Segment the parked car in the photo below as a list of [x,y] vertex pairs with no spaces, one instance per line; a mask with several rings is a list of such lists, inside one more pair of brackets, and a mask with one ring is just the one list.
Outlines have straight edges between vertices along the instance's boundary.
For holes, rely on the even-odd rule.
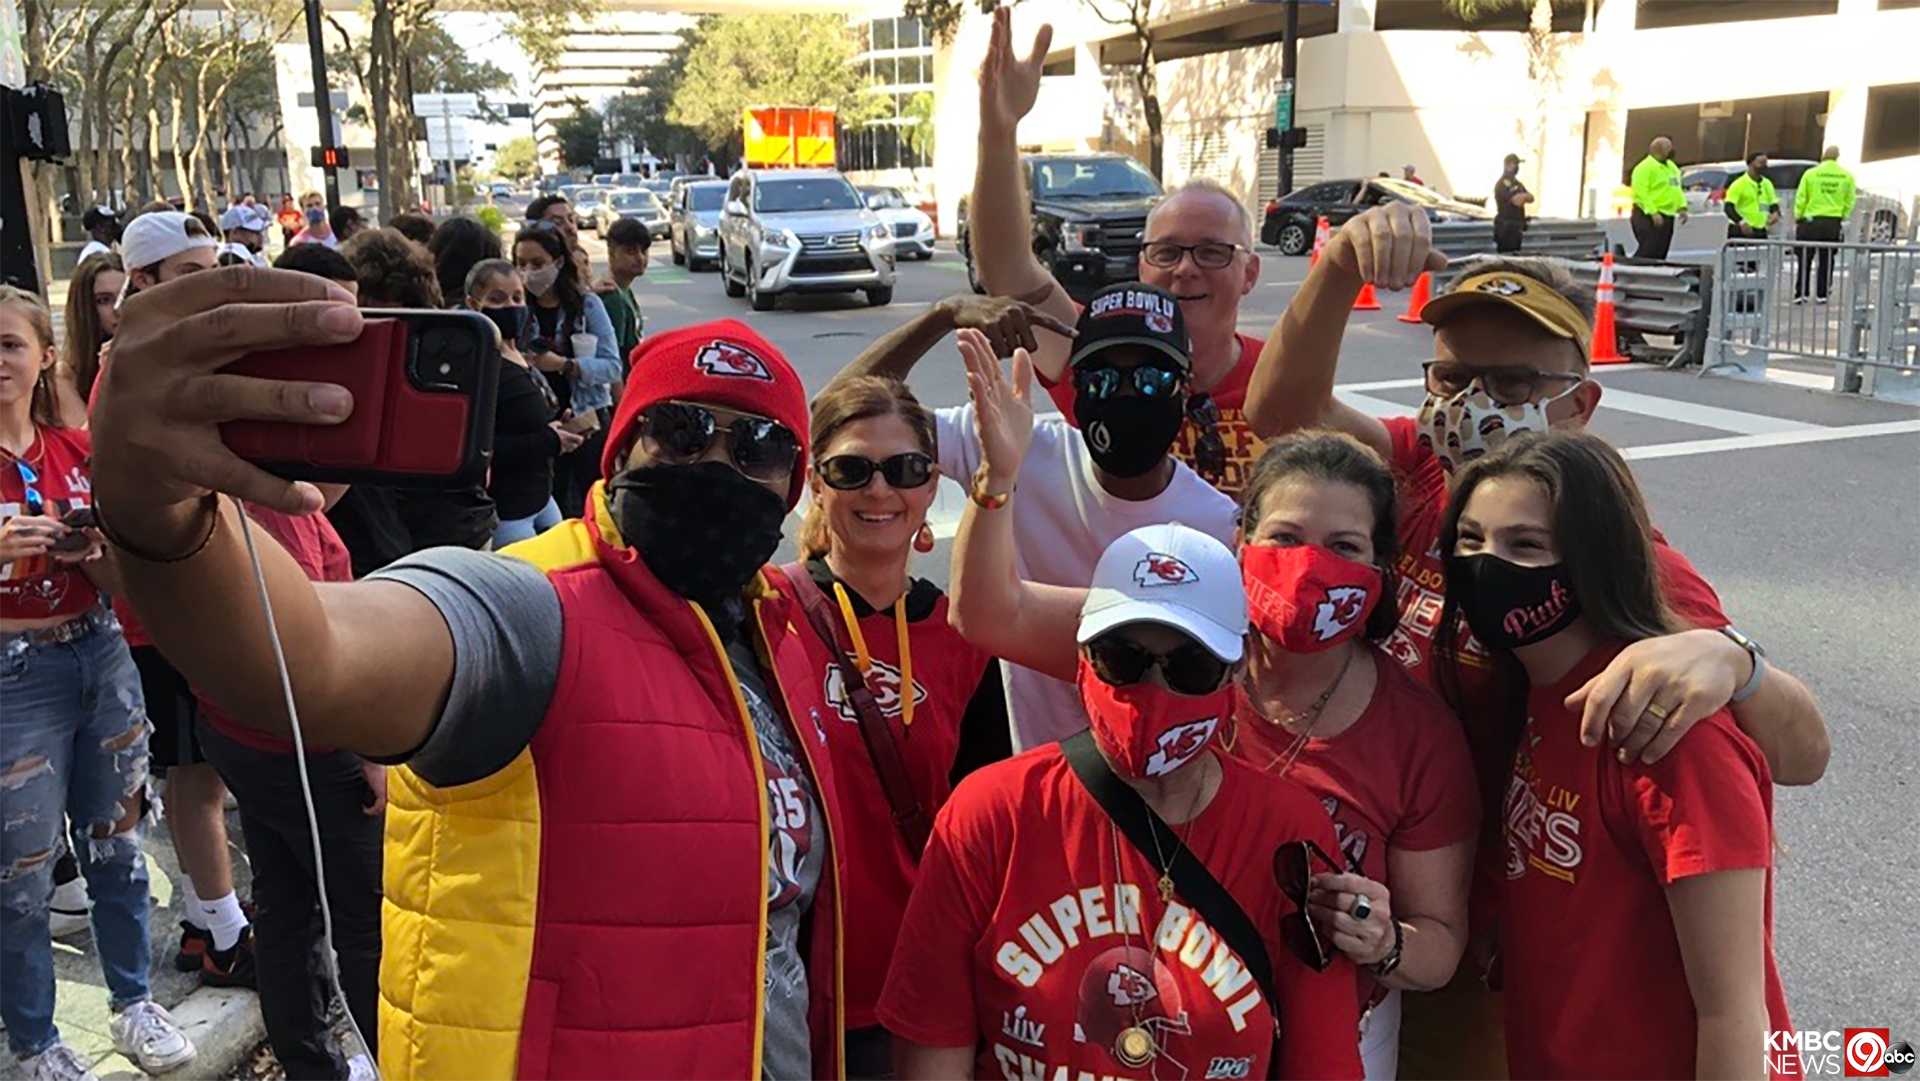
[[647,227],[650,236],[656,240],[662,237],[668,226],[668,216],[665,208],[653,192],[643,189],[612,189],[596,207],[593,216],[593,229],[603,236],[613,222],[622,218],[638,219]]
[[[1113,153],[1028,155],[1022,158],[1023,175],[1032,207],[1032,248],[1044,267],[1074,296],[1083,297],[1112,282],[1138,278],[1138,256],[1148,211],[1164,196],[1158,180],[1131,158]],[[982,292],[971,257],[966,202],[960,202],[956,245],[965,259],[970,285]]]
[[591,180],[592,184],[605,187],[614,185],[616,174],[610,173],[597,173],[592,175]]
[[893,231],[896,255],[902,258],[931,259],[934,253],[935,239],[935,226],[932,218],[912,204],[898,188],[869,186],[862,186],[859,190],[867,206]]
[[670,195],[668,232],[673,263],[686,265],[695,272],[717,265],[719,253],[718,227],[729,184],[725,180],[692,178],[688,183],[679,183]]
[[747,296],[755,310],[772,310],[783,293],[864,291],[870,305],[883,306],[892,301],[896,272],[893,231],[872,212],[840,171],[829,169],[750,169],[738,172],[730,180],[718,227],[720,272],[727,296]]
[[1408,202],[1424,208],[1432,222],[1489,220],[1495,215],[1487,208],[1451,199],[1421,185],[1390,178],[1353,178],[1321,182],[1295,191],[1266,205],[1261,228],[1261,242],[1278,247],[1282,255],[1303,255],[1311,249],[1319,217],[1326,217],[1331,228],[1338,229],[1343,223],[1372,207],[1392,202]]
[[[1906,234],[1907,212],[1898,200],[1862,189],[1857,191],[1854,213],[1843,235],[1847,241],[1889,243]],[[1681,182],[1691,213],[1725,216],[1724,199],[1727,186],[1747,169],[1744,162],[1721,162],[1689,166],[1682,168]],[[1801,176],[1818,163],[1812,159],[1770,159],[1765,174],[1773,183],[1779,200],[1782,218],[1769,232],[1771,237],[1787,239],[1793,236],[1793,204]]]
[[639,173],[619,173],[609,182],[612,187],[622,189],[631,189],[645,186],[646,177]]
[[586,185],[577,190],[571,200],[576,218],[583,229],[597,231],[597,219],[598,209],[610,189],[596,185]]

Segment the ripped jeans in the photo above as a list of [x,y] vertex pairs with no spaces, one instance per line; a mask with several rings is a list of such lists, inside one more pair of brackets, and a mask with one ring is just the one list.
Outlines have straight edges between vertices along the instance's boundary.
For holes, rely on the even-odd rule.
[[71,845],[93,898],[92,929],[114,1010],[149,997],[148,868],[141,848],[142,822],[121,833],[114,828],[144,797],[148,772],[148,725],[138,675],[116,620],[102,608],[89,614],[90,632],[65,643],[33,643],[23,635],[0,634],[0,1006],[11,1051],[22,1058],[38,1054],[59,1039],[53,1022],[55,986],[48,922],[52,869],[64,820],[72,819]]

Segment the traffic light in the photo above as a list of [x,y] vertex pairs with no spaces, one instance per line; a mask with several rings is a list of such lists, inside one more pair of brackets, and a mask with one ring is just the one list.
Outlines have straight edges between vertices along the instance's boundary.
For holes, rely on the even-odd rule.
[[1298,149],[1305,147],[1308,141],[1308,129],[1300,127],[1294,127],[1284,133],[1280,133],[1278,145],[1283,148]]
[[320,146],[311,148],[311,165],[316,168],[335,169],[348,168],[350,163],[350,156],[347,148],[335,146]]

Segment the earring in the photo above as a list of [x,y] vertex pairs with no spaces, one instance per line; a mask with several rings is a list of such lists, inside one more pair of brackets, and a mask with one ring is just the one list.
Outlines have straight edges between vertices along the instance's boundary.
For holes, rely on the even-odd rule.
[[932,552],[935,547],[935,539],[929,524],[923,523],[913,539],[913,547],[916,552],[923,554]]

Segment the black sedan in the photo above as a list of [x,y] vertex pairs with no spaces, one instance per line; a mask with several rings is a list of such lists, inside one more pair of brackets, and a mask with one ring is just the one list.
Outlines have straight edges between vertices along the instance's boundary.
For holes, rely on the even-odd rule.
[[1394,201],[1409,202],[1425,208],[1431,221],[1490,220],[1493,213],[1485,208],[1447,198],[1423,186],[1391,178],[1356,178],[1322,182],[1293,192],[1266,205],[1260,239],[1286,255],[1304,255],[1311,249],[1319,217],[1325,216],[1334,229],[1371,207]]

